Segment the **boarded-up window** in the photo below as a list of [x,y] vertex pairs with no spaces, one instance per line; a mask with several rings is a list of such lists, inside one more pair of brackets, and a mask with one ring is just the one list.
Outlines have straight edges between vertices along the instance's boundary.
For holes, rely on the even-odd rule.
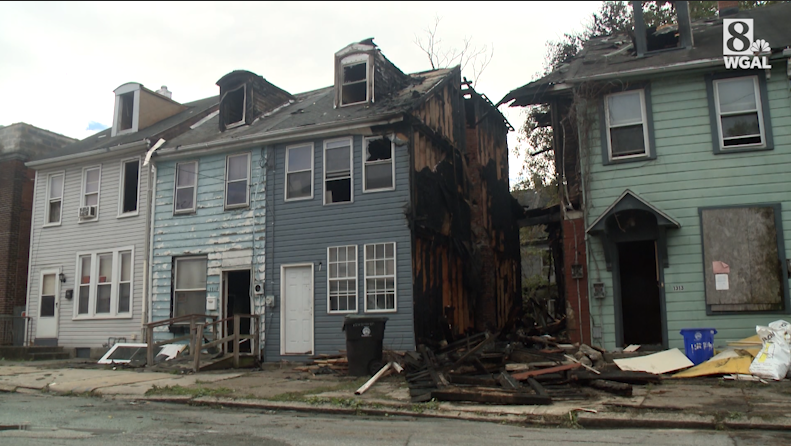
[[713,209],[700,209],[702,234],[706,303],[710,312],[781,311],[785,309],[787,281],[783,266],[785,262],[784,255],[778,244],[778,234],[781,230],[780,205],[755,205],[757,206]]

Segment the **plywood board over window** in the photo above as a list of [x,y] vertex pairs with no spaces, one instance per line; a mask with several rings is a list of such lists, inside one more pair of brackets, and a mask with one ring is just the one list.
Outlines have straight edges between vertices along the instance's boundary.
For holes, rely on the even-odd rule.
[[780,312],[789,308],[788,282],[785,271],[785,258],[782,234],[781,208],[779,204],[757,204],[745,206],[700,209],[701,229],[703,248],[704,274],[707,312],[711,314],[731,312]]

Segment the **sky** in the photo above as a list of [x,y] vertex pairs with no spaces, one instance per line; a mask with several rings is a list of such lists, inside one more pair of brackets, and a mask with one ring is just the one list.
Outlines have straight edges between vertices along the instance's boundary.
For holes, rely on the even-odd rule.
[[[437,31],[442,49],[460,48],[465,38],[472,38],[472,46],[494,48],[491,62],[477,80],[475,88],[495,103],[511,90],[529,82],[542,70],[547,42],[582,27],[601,2],[316,2],[288,3],[256,2],[58,3],[0,2],[0,125],[24,122],[80,140],[112,124],[114,89],[127,82],[139,82],[153,91],[165,84],[178,102],[187,102],[219,94],[215,81],[237,68],[251,71],[293,94],[329,86],[333,83],[334,53],[349,44],[373,37],[385,56],[406,73],[431,69],[428,58],[414,42],[439,18]],[[511,184],[517,179],[521,166],[516,131],[509,134]],[[523,108],[499,108],[517,130],[523,121]],[[473,81],[472,69],[462,73]]]

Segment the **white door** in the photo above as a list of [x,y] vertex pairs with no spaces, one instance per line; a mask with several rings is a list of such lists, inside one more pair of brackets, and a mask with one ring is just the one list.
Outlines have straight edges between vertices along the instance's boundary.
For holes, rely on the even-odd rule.
[[282,338],[281,349],[281,354],[312,354],[313,350],[313,265],[307,266],[291,266],[282,268],[283,286],[283,292],[281,298],[281,320],[282,324],[281,333]]
[[58,271],[44,271],[41,275],[40,279],[39,295],[37,311],[36,336],[37,339],[51,338],[57,338],[58,304],[58,294],[59,288],[58,275]]

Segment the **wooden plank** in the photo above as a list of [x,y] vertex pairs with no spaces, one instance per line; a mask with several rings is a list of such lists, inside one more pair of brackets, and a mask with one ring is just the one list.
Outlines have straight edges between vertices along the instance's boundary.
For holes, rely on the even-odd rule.
[[599,379],[624,383],[631,384],[638,384],[661,383],[661,377],[662,376],[646,372],[622,371],[604,371],[597,375],[591,373],[586,371],[579,370],[572,373],[571,376],[571,380],[583,382]]
[[491,389],[481,388],[459,389],[461,388],[448,388],[431,392],[431,396],[439,401],[463,401],[483,403],[491,403],[509,405],[547,405],[552,403],[551,398],[547,396],[533,395]]
[[448,379],[451,383],[456,384],[479,386],[497,387],[498,381],[496,379],[489,377],[483,377],[475,376],[461,375],[449,374]]
[[597,379],[596,380],[592,380],[587,384],[591,387],[621,396],[625,396],[628,397],[632,396],[632,392],[633,390],[632,385],[628,384],[605,380]]
[[516,380],[520,381],[525,380],[528,378],[546,374],[555,373],[580,368],[582,364],[576,363],[572,363],[544,369],[527,371],[514,374],[511,376]]
[[470,356],[475,354],[484,348],[485,346],[494,341],[495,336],[491,335],[488,331],[485,333],[486,339],[460,357],[449,369],[455,369],[466,361]]
[[516,380],[507,372],[502,372],[498,377],[498,381],[503,388],[512,389],[519,389],[522,385]]
[[543,396],[547,396],[548,397],[549,395],[545,388],[537,381],[533,378],[527,378],[527,381],[530,387],[535,391],[537,395]]

